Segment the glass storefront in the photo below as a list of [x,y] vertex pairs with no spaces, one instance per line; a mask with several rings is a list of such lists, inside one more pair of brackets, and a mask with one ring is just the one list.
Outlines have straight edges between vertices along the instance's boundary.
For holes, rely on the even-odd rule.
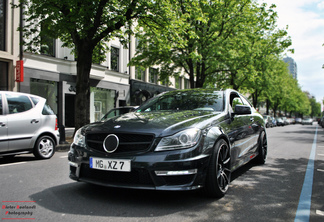
[[90,102],[90,122],[95,122],[100,120],[104,114],[105,114],[111,109],[115,108],[116,106],[116,100],[115,102],[116,95],[116,91],[114,90],[105,89],[93,87],[91,87]]
[[47,99],[47,104],[52,108],[56,115],[58,113],[57,94],[58,93],[57,82],[53,81],[42,80],[36,79],[31,78],[30,83],[30,93],[36,95],[40,96]]

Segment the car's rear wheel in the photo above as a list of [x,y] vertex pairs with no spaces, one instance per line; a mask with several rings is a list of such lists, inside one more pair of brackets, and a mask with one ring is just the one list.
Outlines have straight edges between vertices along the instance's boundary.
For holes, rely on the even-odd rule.
[[264,164],[266,160],[267,154],[267,140],[266,133],[263,131],[262,131],[259,138],[258,153],[259,153],[257,157],[255,158],[255,162],[258,164]]
[[52,157],[54,155],[55,151],[55,144],[53,140],[50,136],[41,136],[37,141],[34,148],[34,152],[33,152],[36,158],[41,159],[48,159]]
[[228,189],[230,182],[231,171],[230,168],[230,149],[228,145],[224,139],[220,139],[215,145],[209,166],[204,189],[206,194],[210,196],[219,198],[224,196]]

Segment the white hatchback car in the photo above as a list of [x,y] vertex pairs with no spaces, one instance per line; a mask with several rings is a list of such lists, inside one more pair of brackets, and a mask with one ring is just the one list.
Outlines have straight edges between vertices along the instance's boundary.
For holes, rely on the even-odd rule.
[[6,91],[0,91],[0,156],[7,158],[12,157],[18,154],[33,153],[37,159],[50,159],[54,154],[56,145],[59,144],[59,134],[57,122],[57,118],[53,111],[46,103],[46,99],[38,96],[25,93],[12,92]]

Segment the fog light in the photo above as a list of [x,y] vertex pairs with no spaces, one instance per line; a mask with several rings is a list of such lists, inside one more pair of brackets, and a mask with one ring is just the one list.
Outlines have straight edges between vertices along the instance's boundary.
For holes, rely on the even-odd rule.
[[170,176],[185,175],[190,175],[195,174],[197,173],[197,169],[190,169],[190,170],[174,171],[155,171],[155,174],[158,176]]

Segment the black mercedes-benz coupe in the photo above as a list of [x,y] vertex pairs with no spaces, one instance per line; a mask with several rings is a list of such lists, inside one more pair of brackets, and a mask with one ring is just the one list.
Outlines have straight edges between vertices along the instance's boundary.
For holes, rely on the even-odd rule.
[[188,90],[179,90],[163,93],[151,99],[134,111],[102,122],[93,123],[80,128],[76,133],[68,155],[70,170],[70,178],[74,180],[106,186],[128,188],[164,190],[190,190],[202,188],[209,196],[218,197],[223,197],[229,188],[231,172],[252,160],[264,165],[267,154],[267,142],[266,131],[263,118],[241,94],[234,90],[216,91],[212,89],[190,89]]

